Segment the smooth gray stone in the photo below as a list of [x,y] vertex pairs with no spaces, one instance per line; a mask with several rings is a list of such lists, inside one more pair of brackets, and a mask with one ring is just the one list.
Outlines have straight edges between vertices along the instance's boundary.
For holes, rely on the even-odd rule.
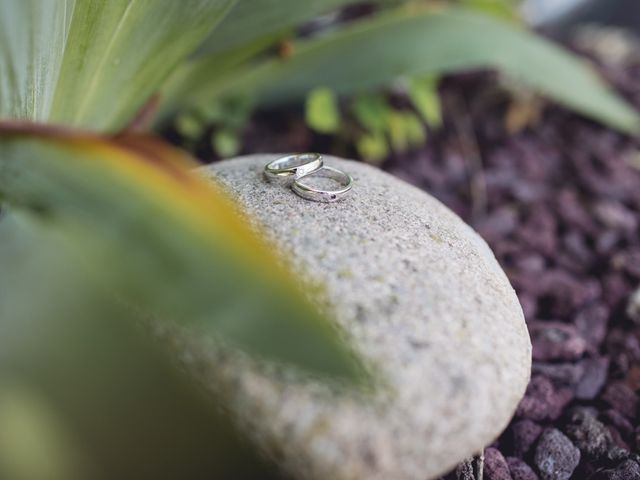
[[225,186],[288,258],[311,285],[323,284],[339,323],[363,357],[378,369],[384,386],[371,398],[355,395],[340,395],[333,389],[311,379],[295,380],[280,370],[272,370],[240,355],[230,355],[187,335],[173,339],[184,360],[211,390],[226,397],[236,422],[295,478],[319,480],[424,480],[438,476],[493,441],[506,426],[526,388],[531,368],[531,345],[518,299],[488,246],[467,224],[431,196],[369,165],[329,157],[325,162],[354,176],[354,189],[341,201],[328,204],[303,200],[286,187],[265,182],[261,170],[275,155],[259,155],[220,162],[199,171]]

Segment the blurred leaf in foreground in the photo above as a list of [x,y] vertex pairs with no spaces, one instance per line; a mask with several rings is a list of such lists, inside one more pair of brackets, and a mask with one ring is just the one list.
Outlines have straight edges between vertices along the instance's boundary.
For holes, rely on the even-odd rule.
[[259,238],[247,225],[221,190],[188,170],[196,165],[181,152],[148,137],[124,136],[104,138],[68,130],[0,122],[0,191],[11,206],[35,213],[69,232],[69,241],[84,265],[109,288],[118,292],[148,315],[184,326],[202,337],[225,340],[249,352],[296,365],[313,372],[354,380],[362,377],[353,354],[340,338],[331,321],[319,313],[302,294],[299,284],[277,259],[274,248]]
[[275,478],[273,470],[246,445],[212,400],[206,400],[144,335],[129,311],[101,294],[94,283],[77,264],[78,252],[67,248],[66,233],[35,216],[11,213],[0,219],[0,340],[0,477],[4,480],[108,480],[118,478],[154,479]]

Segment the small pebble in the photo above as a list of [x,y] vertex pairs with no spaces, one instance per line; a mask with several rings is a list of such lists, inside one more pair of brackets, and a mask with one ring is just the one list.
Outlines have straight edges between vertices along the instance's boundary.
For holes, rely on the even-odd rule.
[[514,457],[507,457],[506,460],[513,480],[539,480],[539,478],[530,466],[522,460],[518,458]]
[[634,391],[629,388],[624,382],[613,382],[608,385],[603,394],[602,397],[608,404],[628,417],[633,419],[637,416],[638,402],[638,398]]
[[640,287],[630,297],[627,305],[626,312],[628,316],[635,324],[640,325]]
[[485,449],[484,471],[484,475],[487,480],[513,480],[512,475],[511,477],[509,466],[505,458],[499,450],[490,447]]
[[592,412],[583,408],[574,408],[570,414],[569,422],[565,429],[567,435],[580,450],[582,454],[597,459],[606,453],[612,442],[611,434],[605,425],[596,419]]
[[627,417],[626,417],[621,413],[617,410],[613,409],[608,409],[602,413],[601,418],[604,422],[610,425],[615,427],[625,438],[629,438],[633,435],[634,431],[634,427]]
[[584,362],[574,363],[547,363],[537,362],[532,365],[532,374],[540,374],[551,380],[556,386],[570,386],[574,387],[585,375],[585,367]]
[[630,460],[626,460],[614,469],[608,469],[597,472],[590,477],[589,480],[636,480],[640,479],[640,465],[634,461]]
[[547,322],[537,321],[528,323],[533,346],[533,359],[542,361],[553,360],[571,360],[579,358],[587,350],[587,342],[580,334],[574,325],[557,322]]
[[605,337],[608,319],[610,314],[609,307],[602,303],[597,303],[586,306],[578,312],[574,319],[574,323],[581,336],[587,341],[589,350],[593,353],[597,353]]
[[549,379],[541,375],[537,375],[532,378],[526,392],[525,396],[521,401],[516,412],[517,417],[539,421],[547,419],[555,420],[560,416],[565,406],[570,402],[573,397],[573,393],[571,389],[567,388],[558,388],[557,390]]
[[580,462],[580,451],[563,433],[556,429],[552,428],[545,430],[541,436],[535,451],[534,462],[538,471],[539,475],[542,480],[568,480]]
[[575,389],[575,395],[578,400],[591,400],[595,398],[602,389],[607,379],[610,362],[607,357],[585,358],[580,364],[583,370],[583,374],[581,378],[578,382]]
[[522,458],[528,453],[542,432],[543,428],[539,425],[531,420],[526,419],[524,420],[519,420],[512,424],[511,429],[513,444],[514,455]]
[[474,470],[474,458],[465,460],[460,463],[456,469],[455,476],[456,480],[476,480]]

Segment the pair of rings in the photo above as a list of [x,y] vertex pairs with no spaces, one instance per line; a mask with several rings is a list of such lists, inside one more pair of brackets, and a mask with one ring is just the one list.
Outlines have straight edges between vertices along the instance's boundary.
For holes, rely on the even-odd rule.
[[[351,176],[337,169],[324,165],[322,155],[315,153],[303,153],[288,155],[274,160],[265,166],[264,173],[268,180],[289,186],[296,194],[305,199],[320,202],[333,202],[338,200],[351,190],[353,181]],[[304,180],[311,176],[329,178],[337,183],[340,188],[328,190],[315,187]]]

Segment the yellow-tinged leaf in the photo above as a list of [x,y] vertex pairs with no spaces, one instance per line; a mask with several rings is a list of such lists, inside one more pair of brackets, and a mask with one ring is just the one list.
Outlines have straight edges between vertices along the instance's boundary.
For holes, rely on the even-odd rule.
[[43,222],[29,213],[10,210],[0,221],[0,352],[0,477],[4,480],[106,480],[134,478],[138,480],[170,480],[181,478],[192,480],[255,478],[275,480],[278,474],[245,440],[218,405],[222,398],[205,395],[175,366],[175,360],[140,328],[133,311],[100,289],[78,262],[77,244],[70,245],[64,232],[53,222]]
[[0,123],[0,190],[9,203],[37,213],[66,229],[84,263],[142,309],[160,318],[175,321],[202,335],[227,340],[251,352],[294,363],[309,370],[351,378],[358,377],[359,368],[329,320],[318,313],[302,295],[299,285],[275,254],[274,248],[256,235],[238,213],[238,207],[219,189],[190,171],[197,164],[184,154],[150,137],[126,135],[105,138],[85,133],[27,124]]

